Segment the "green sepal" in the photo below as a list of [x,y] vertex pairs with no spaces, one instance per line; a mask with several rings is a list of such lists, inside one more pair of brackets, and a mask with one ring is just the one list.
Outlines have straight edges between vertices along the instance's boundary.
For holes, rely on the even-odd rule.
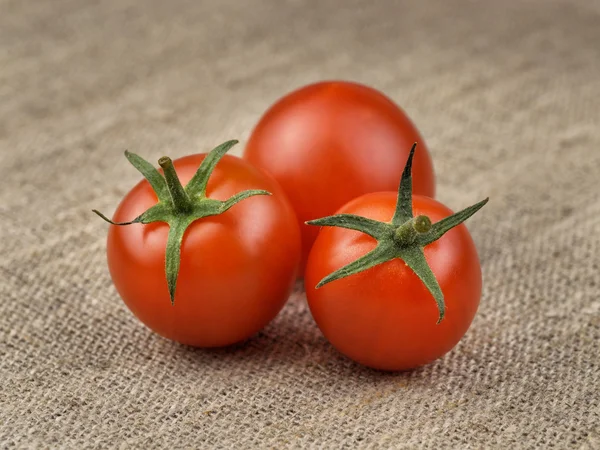
[[435,300],[439,314],[437,324],[443,320],[445,313],[445,306],[443,293],[436,278],[426,260],[423,248],[442,237],[446,232],[467,220],[487,203],[487,198],[480,202],[433,224],[427,216],[413,216],[412,201],[412,182],[411,167],[416,146],[416,142],[411,149],[400,183],[395,211],[391,224],[351,214],[339,214],[310,221],[306,224],[320,226],[335,226],[360,231],[373,237],[378,241],[377,247],[365,255],[324,277],[315,287],[320,288],[328,283],[362,272],[380,264],[399,258],[418,276]]
[[445,316],[445,306],[443,293],[436,278],[427,262],[422,248],[418,246],[411,246],[402,249],[398,252],[399,256],[398,257],[403,260],[420,279],[430,292],[434,298],[437,305],[439,315],[437,323],[439,324]]
[[266,190],[244,190],[223,201],[212,199],[206,197],[206,188],[208,181],[218,162],[223,156],[237,141],[228,141],[209,152],[193,177],[185,188],[181,184],[176,173],[171,159],[167,157],[160,158],[159,165],[163,168],[164,176],[153,166],[142,158],[130,152],[125,153],[127,158],[144,176],[156,194],[159,202],[129,222],[115,222],[96,210],[92,211],[110,224],[120,226],[130,225],[136,223],[146,224],[154,222],[166,222],[169,226],[165,257],[165,274],[171,303],[174,304],[177,281],[179,275],[181,246],[185,232],[194,221],[207,217],[221,214],[228,210],[236,204],[250,197],[260,195],[272,195]]
[[180,265],[180,260],[181,246],[184,234],[189,225],[194,221],[194,219],[188,218],[181,218],[169,224],[169,231],[166,248],[165,263],[165,269],[167,284],[172,305],[174,304],[175,298],[175,294]]
[[92,211],[105,221],[109,223],[109,224],[121,226],[134,224],[135,223],[141,223],[140,216],[137,217],[131,221],[127,222],[115,222],[97,210],[93,209]]
[[412,162],[417,143],[414,143],[411,149],[404,169],[401,178],[398,191],[398,196],[396,206],[395,213],[392,219],[392,224],[398,226],[404,223],[413,217],[412,198]]
[[322,279],[316,286],[317,289],[328,283],[362,272],[379,264],[386,262],[390,260],[389,253],[393,250],[387,243],[381,243],[374,249],[358,259],[333,272]]
[[160,173],[154,166],[139,156],[126,150],[124,153],[129,162],[139,171],[150,184],[153,190],[161,202],[166,202],[170,197],[164,177]]
[[132,224],[136,223],[147,224],[159,221],[165,222],[169,222],[169,219],[171,211],[168,207],[161,203],[157,203],[157,204],[150,208],[140,215],[131,221],[127,222],[115,222],[108,218],[97,210],[91,210],[107,222],[113,225],[123,226]]
[[464,222],[482,208],[489,200],[489,197],[452,215],[433,224],[429,232],[419,237],[420,245],[425,246],[437,240],[445,234],[446,232]]
[[375,238],[378,238],[387,232],[393,232],[393,227],[388,224],[361,216],[350,214],[339,214],[305,222],[309,225],[322,226],[335,226],[360,231],[369,235]]
[[220,209],[219,214],[225,212],[233,206],[241,201],[253,196],[264,195],[268,196],[272,195],[269,191],[263,190],[246,190],[234,195],[227,200],[220,203]]
[[195,174],[185,187],[187,194],[191,197],[199,196],[206,197],[206,189],[208,181],[218,162],[225,154],[231,148],[239,142],[236,140],[229,140],[213,149],[204,159]]

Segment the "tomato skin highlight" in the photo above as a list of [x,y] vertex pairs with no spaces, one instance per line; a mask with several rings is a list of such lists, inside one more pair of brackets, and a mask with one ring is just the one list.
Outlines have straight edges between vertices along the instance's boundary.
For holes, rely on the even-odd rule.
[[[411,269],[401,259],[395,259],[315,289],[318,282],[330,273],[366,254],[376,246],[376,240],[362,232],[335,227],[322,227],[310,253],[306,269],[305,284],[308,303],[313,317],[326,338],[342,353],[361,364],[377,369],[394,371],[411,369],[431,362],[451,350],[467,331],[476,313],[480,300],[482,285],[480,264],[474,243],[465,225],[461,224],[424,248],[425,256],[442,289],[446,306],[446,316],[437,326],[438,310],[431,294]],[[380,221],[389,221],[394,213],[397,196],[396,192],[381,192],[364,195],[343,206],[337,213],[355,214]],[[427,215],[434,223],[452,214],[451,210],[431,198],[415,195],[413,199],[414,215]]]
[[[245,189],[266,189],[274,195],[247,198],[220,215],[202,218],[192,223],[185,233],[181,248],[181,262],[174,305],[171,304],[165,276],[165,249],[169,227],[166,223],[136,224],[121,227],[111,225],[108,233],[107,250],[109,270],[117,290],[130,310],[147,326],[162,336],[184,344],[201,347],[226,346],[243,340],[255,334],[273,319],[284,305],[293,287],[300,258],[300,235],[295,215],[282,190],[274,180],[238,157],[225,155],[218,163],[208,182],[207,196],[222,201]],[[144,179],[126,195],[115,212],[113,220],[117,222],[131,220],[156,203],[158,198]],[[205,155],[196,154],[173,161],[181,182],[185,185],[194,175]]]
[[329,215],[352,199],[367,193],[382,191],[395,191],[411,145],[415,142],[419,142],[419,152],[415,155],[413,167],[413,193],[434,197],[435,191],[435,180],[432,161],[423,139],[404,111],[379,91],[356,83],[341,81],[326,81],[303,87],[281,98],[265,113],[253,131],[245,150],[244,158],[269,173],[280,183],[291,202],[298,218],[302,235],[302,271],[312,245],[318,233],[318,228],[305,225],[306,221]]

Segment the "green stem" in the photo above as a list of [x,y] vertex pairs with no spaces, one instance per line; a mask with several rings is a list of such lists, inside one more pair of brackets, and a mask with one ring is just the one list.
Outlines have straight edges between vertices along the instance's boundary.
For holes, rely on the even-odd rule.
[[421,215],[408,220],[403,224],[398,227],[394,233],[394,240],[396,244],[402,247],[405,247],[413,244],[418,236],[426,233],[430,230],[432,225],[430,220],[427,216]]
[[175,212],[180,213],[187,213],[191,212],[193,205],[189,197],[181,183],[174,168],[172,160],[168,157],[164,156],[159,159],[158,162],[164,172],[165,177],[168,190],[170,194]]

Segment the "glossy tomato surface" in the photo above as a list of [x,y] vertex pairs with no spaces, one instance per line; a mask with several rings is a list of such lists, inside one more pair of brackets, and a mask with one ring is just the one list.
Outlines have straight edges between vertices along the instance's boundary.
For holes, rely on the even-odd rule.
[[[330,283],[315,289],[318,282],[327,275],[364,255],[376,246],[375,239],[361,232],[333,227],[322,228],[309,256],[305,278],[307,298],[313,316],[326,338],[342,353],[360,363],[373,368],[387,370],[406,370],[426,364],[440,357],[453,348],[467,331],[476,313],[481,295],[481,271],[475,245],[465,225],[461,224],[424,248],[425,257],[440,285],[445,298],[446,310],[444,319],[437,325],[438,311],[434,298],[413,271],[399,258],[373,267],[365,271]],[[395,192],[372,193],[358,198],[345,205],[337,212],[360,215],[380,221],[390,222],[394,212],[397,196]],[[421,196],[413,196],[414,215],[427,215],[434,223],[452,214],[451,210],[433,199]]]
[[[281,189],[273,179],[240,158],[226,155],[219,161],[208,183],[207,196],[222,201],[245,189],[266,189],[274,195],[268,196],[256,196],[243,200],[221,215],[199,219],[188,228],[183,238],[181,250],[181,263],[175,297],[175,304],[171,305],[165,277],[165,249],[169,227],[166,223],[136,224],[125,226],[111,226],[108,235],[108,262],[111,275],[118,292],[132,312],[147,326],[164,337],[189,345],[205,347],[224,346],[246,339],[258,331],[274,318],[286,301],[294,283],[300,256],[300,236],[295,214]],[[158,201],[147,180],[143,180],[126,195],[115,213],[113,221],[127,221],[133,219]],[[174,161],[175,170],[184,186],[194,175],[205,155],[200,153]]]
[[301,270],[318,232],[318,228],[305,225],[305,221],[330,215],[348,201],[366,193],[381,191],[395,191],[412,144],[417,141],[420,149],[415,155],[413,165],[413,193],[434,197],[435,188],[433,166],[425,142],[404,111],[379,91],[360,84],[340,81],[329,81],[306,86],[289,94],[278,101],[266,112],[254,129],[246,147],[244,157],[276,178],[285,191],[295,210],[301,227],[303,259]]

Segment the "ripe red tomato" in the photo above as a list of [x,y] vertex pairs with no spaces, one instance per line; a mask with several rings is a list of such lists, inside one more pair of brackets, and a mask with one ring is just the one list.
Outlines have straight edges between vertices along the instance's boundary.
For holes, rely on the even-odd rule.
[[[377,241],[372,237],[359,231],[335,227],[322,227],[310,254],[305,275],[306,294],[312,315],[325,336],[339,351],[361,364],[382,370],[405,370],[426,364],[440,357],[453,348],[467,331],[478,308],[482,286],[480,265],[474,243],[465,225],[460,224],[435,241],[423,247],[425,258],[441,288],[446,308],[444,318],[437,324],[439,312],[431,293],[411,268],[401,259],[397,258],[374,266],[362,272],[328,283],[317,289],[315,287],[324,277],[370,252],[376,247]],[[352,214],[389,223],[395,211],[396,192],[366,194],[343,206],[336,214]],[[423,196],[413,196],[414,216],[426,215],[434,223],[451,215],[452,211],[437,201]]]
[[355,83],[340,81],[330,81],[313,84],[292,92],[275,103],[262,117],[252,133],[245,150],[244,158],[271,174],[282,186],[294,208],[301,227],[303,260],[300,267],[302,271],[309,251],[319,230],[305,225],[306,221],[331,214],[348,201],[366,193],[395,190],[410,147],[415,142],[420,142],[420,151],[416,154],[413,169],[415,193],[433,197],[435,188],[432,161],[423,140],[418,131],[402,109],[377,90]]
[[[300,235],[294,212],[276,181],[240,158],[226,155],[218,162],[208,182],[206,193],[208,199],[225,200],[245,189],[263,189],[271,192],[270,196],[259,195],[244,199],[225,212],[194,221],[185,232],[181,246],[179,271],[173,305],[165,278],[165,249],[170,226],[163,222],[122,226],[110,225],[107,253],[110,272],[117,290],[129,308],[143,323],[162,336],[188,345],[205,347],[224,346],[243,340],[257,332],[276,316],[288,298],[294,283],[300,256]],[[131,220],[157,203],[157,196],[148,181],[143,180],[125,196],[114,215],[114,222]],[[174,168],[184,186],[192,178],[206,155],[197,153],[174,161]]]

